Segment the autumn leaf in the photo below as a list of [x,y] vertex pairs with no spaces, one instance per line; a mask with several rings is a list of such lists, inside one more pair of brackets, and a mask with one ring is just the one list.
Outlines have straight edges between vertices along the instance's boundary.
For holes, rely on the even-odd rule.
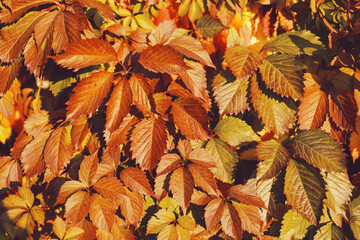
[[201,35],[208,38],[211,37],[213,37],[222,31],[224,27],[219,21],[215,19],[210,16],[204,16],[196,21],[196,24],[197,28]]
[[121,211],[125,218],[127,223],[135,226],[139,226],[138,225],[143,215],[144,209],[144,203],[143,196],[135,192],[133,192],[127,191],[128,198],[124,198],[120,200],[120,207]]
[[172,222],[175,221],[175,215],[171,210],[166,208],[162,208],[153,216],[150,219],[147,225],[147,234],[158,233]]
[[81,182],[73,180],[69,181],[66,181],[63,185],[62,183],[60,190],[58,194],[57,199],[54,205],[61,204],[65,202],[68,197],[72,194],[81,190],[85,188],[85,187]]
[[293,238],[300,239],[304,238],[307,232],[307,228],[311,225],[310,222],[305,219],[300,215],[296,212],[290,209],[284,216],[280,232],[280,238],[283,239],[291,239]]
[[180,166],[181,166],[182,162],[182,160],[180,156],[176,154],[173,154],[169,153],[171,154],[166,154],[162,156],[156,170],[157,174],[157,175],[166,174],[174,170]]
[[80,165],[79,174],[79,180],[87,187],[89,187],[96,174],[99,165],[98,160],[97,153],[93,153],[92,155],[86,156],[84,158]]
[[[142,112],[145,114],[152,114],[151,108],[150,97],[150,96],[153,91],[152,87],[146,82],[146,78],[142,75],[133,75],[129,80],[130,87],[132,94],[132,100],[137,108]],[[129,95],[128,91],[125,95]]]
[[71,121],[75,120],[81,116],[86,114],[90,116],[95,113],[96,109],[99,107],[103,100],[108,94],[110,90],[112,83],[113,77],[113,73],[104,71],[98,72],[92,74],[91,76],[84,79],[74,88],[74,93],[71,97],[67,104],[67,120]]
[[103,230],[110,231],[114,223],[115,212],[116,210],[110,200],[104,198],[98,194],[93,194],[91,197],[91,202],[90,206],[89,211],[90,218],[96,227]]
[[209,202],[205,208],[205,212],[204,214],[206,226],[208,231],[212,232],[220,221],[222,217],[224,209],[225,203],[222,199],[218,198],[216,198]]
[[114,49],[111,44],[103,40],[99,39],[85,39],[75,42],[71,43],[67,45],[63,54],[51,57],[56,63],[65,68],[74,69],[74,71],[78,71],[79,69],[101,64],[106,63],[117,60],[117,55]]
[[356,118],[357,106],[354,98],[353,95],[344,91],[340,91],[340,89],[338,89],[338,91],[334,94],[330,94],[329,97],[329,111],[331,119],[335,122],[337,126],[344,130],[351,130],[355,129],[356,125]]
[[134,157],[141,168],[146,170],[155,168],[162,155],[163,155],[166,148],[166,138],[167,140],[165,121],[157,117],[153,117],[148,119],[144,119],[138,123],[133,131],[132,136],[132,142],[131,147]]
[[175,200],[177,201],[178,205],[182,208],[183,212],[186,212],[186,210],[189,206],[194,187],[194,180],[191,174],[188,170],[183,167],[181,167],[177,169],[171,174],[169,188],[171,191]]
[[200,187],[211,196],[215,196],[216,197],[218,196],[217,189],[216,181],[212,172],[207,168],[199,164],[188,164],[188,169],[192,176],[194,180],[195,185]]
[[342,172],[346,170],[346,165],[345,161],[344,154],[339,143],[335,140],[328,134],[318,129],[316,130],[309,130],[301,133],[296,136],[292,139],[292,145],[297,154],[299,154],[301,158],[305,159],[308,163],[322,170],[330,171]]
[[257,192],[256,190],[251,187],[246,185],[238,184],[239,185],[232,186],[228,191],[228,196],[234,198],[240,202],[250,205],[263,208],[267,209],[266,208],[265,203]]
[[52,126],[48,124],[49,122],[49,117],[48,112],[44,110],[40,110],[31,114],[25,121],[24,124],[24,129],[26,132],[28,134],[35,137],[36,136],[41,135],[51,130]]
[[123,170],[122,170],[120,174],[120,178],[124,184],[126,186],[131,189],[131,190],[140,194],[153,196],[154,194],[145,173],[141,170],[137,168],[129,167]]
[[294,160],[290,159],[289,165],[286,170],[284,192],[287,198],[288,203],[292,206],[292,208],[304,218],[314,225],[318,225],[319,218],[322,212],[322,200],[325,194],[323,185],[324,185],[323,181],[320,174],[314,171],[314,169],[301,163],[299,163]]
[[233,73],[240,80],[247,77],[260,67],[262,63],[262,57],[257,53],[251,50],[246,47],[238,45],[237,45],[227,49],[225,55],[225,59]]
[[262,231],[263,222],[261,219],[260,211],[257,207],[240,203],[235,202],[231,202],[238,213],[241,221],[241,225],[242,229],[258,236],[260,236]]
[[84,219],[88,214],[89,213],[91,201],[91,197],[90,193],[83,191],[78,191],[70,196],[67,200],[65,204],[65,209],[68,216],[67,216],[73,223],[77,223]]
[[94,188],[100,195],[106,199],[115,200],[120,200],[128,197],[126,190],[126,189],[120,181],[115,177],[108,176],[110,177],[104,177],[99,180],[95,183]]
[[0,96],[3,96],[10,88],[16,76],[20,70],[20,58],[16,58],[10,65],[6,65],[0,66]]
[[160,23],[151,35],[154,39],[156,44],[164,44],[169,40],[173,33],[176,27],[173,20],[169,20],[161,23]]
[[221,218],[221,223],[224,231],[226,235],[233,237],[235,240],[239,240],[242,239],[242,234],[241,221],[237,211],[236,210],[230,203],[226,203],[224,206],[223,211]]
[[330,222],[323,226],[319,229],[314,237],[314,240],[329,239],[344,239],[344,234],[341,228],[339,227],[335,224]]

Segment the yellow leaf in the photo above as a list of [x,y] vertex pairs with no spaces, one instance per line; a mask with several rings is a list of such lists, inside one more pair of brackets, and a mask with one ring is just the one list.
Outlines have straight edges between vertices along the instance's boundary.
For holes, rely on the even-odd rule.
[[145,14],[139,14],[135,16],[135,19],[139,26],[144,29],[149,30],[154,30],[156,27],[152,21],[151,20],[149,16]]
[[10,121],[1,114],[0,115],[0,143],[1,141],[4,145],[6,141],[11,135],[12,130],[11,128]]
[[190,5],[191,1],[192,0],[186,0],[182,2],[179,7],[178,13],[180,17],[184,16],[189,10]]
[[193,22],[198,19],[202,17],[203,15],[200,7],[197,1],[195,0],[193,0],[190,6],[188,16],[190,20],[191,21]]
[[53,223],[53,231],[55,234],[59,239],[63,239],[64,236],[66,232],[66,224],[61,218],[57,216]]
[[154,215],[156,216],[152,216],[149,221],[147,227],[147,234],[156,233],[157,233],[163,230],[164,228],[169,227],[169,224],[174,221],[175,221],[175,215],[171,210],[167,209],[161,209]]
[[25,202],[29,209],[30,208],[31,208],[34,202],[34,196],[32,192],[29,188],[23,187],[19,187],[18,192],[21,198],[24,199]]
[[196,225],[196,223],[194,219],[189,215],[187,215],[179,217],[177,221],[181,226],[183,228],[187,230],[192,231],[195,229]]
[[64,240],[68,240],[77,238],[84,233],[84,230],[78,227],[70,227],[66,232],[64,239]]

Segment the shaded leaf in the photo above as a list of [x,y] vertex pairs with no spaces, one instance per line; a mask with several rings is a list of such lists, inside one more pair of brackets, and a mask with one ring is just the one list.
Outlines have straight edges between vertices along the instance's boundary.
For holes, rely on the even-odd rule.
[[319,218],[322,213],[322,201],[325,193],[323,184],[321,176],[308,166],[306,166],[291,159],[290,158],[289,164],[286,170],[284,192],[287,198],[288,202],[296,212],[309,221],[312,225],[318,225]]
[[67,120],[76,120],[82,115],[88,114],[90,118],[96,110],[100,105],[109,92],[112,84],[113,77],[113,73],[103,71],[101,72],[97,72],[92,74],[92,76],[85,78],[80,82],[76,86],[73,91],[74,93],[66,104],[68,105],[67,110]]
[[196,21],[197,30],[199,31],[201,35],[208,38],[213,37],[219,33],[224,29],[224,27],[221,23],[221,22],[207,15],[201,18]]
[[223,211],[221,218],[221,224],[223,228],[224,233],[227,235],[232,237],[236,240],[238,240],[242,239],[242,234],[241,221],[237,211],[236,210],[230,203],[226,203],[224,206]]
[[214,133],[218,135],[220,139],[226,142],[230,145],[233,146],[237,146],[242,144],[242,143],[255,141],[259,141],[260,139],[259,137],[248,124],[244,121],[240,119],[233,117],[229,117],[223,118],[216,126],[214,129]]
[[267,87],[272,89],[281,96],[290,97],[295,100],[301,99],[303,95],[303,90],[304,86],[301,74],[298,72],[303,69],[301,61],[292,55],[274,54],[269,56],[264,60],[262,65],[260,69],[261,76]]
[[129,167],[123,170],[122,170],[120,174],[120,178],[124,184],[126,186],[132,190],[134,192],[145,195],[149,195],[153,196],[154,194],[150,185],[149,181],[146,176],[145,172],[140,169],[132,167]]
[[173,198],[177,201],[178,205],[182,208],[183,212],[186,212],[186,210],[189,206],[194,187],[194,180],[191,174],[188,170],[183,167],[180,167],[173,172],[170,178],[169,188],[173,194]]
[[356,114],[358,110],[357,107],[355,100],[353,95],[344,91],[339,91],[334,94],[330,94],[329,99],[329,111],[331,119],[335,122],[337,126],[344,130],[354,130],[356,126]]
[[275,140],[271,140],[265,141],[259,143],[259,144],[256,148],[257,155],[260,160],[263,160],[259,164],[257,171],[257,179],[266,179],[270,178],[275,177],[279,174],[282,168],[286,166],[287,162],[290,158],[290,155],[286,148],[280,143]]
[[227,183],[231,183],[234,181],[233,176],[234,169],[238,160],[238,158],[236,154],[226,143],[219,139],[214,138],[216,139],[211,139],[206,145],[206,149],[209,151],[217,165],[220,167],[212,169],[211,170],[217,179]]
[[323,226],[319,229],[314,237],[314,240],[324,240],[328,239],[335,240],[340,240],[345,239],[344,233],[343,233],[342,229],[335,224],[331,222],[330,222]]
[[14,80],[20,69],[20,62],[21,64],[20,58],[18,58],[10,65],[6,65],[0,66],[0,96],[3,96],[10,88]]
[[133,153],[133,157],[136,158],[136,163],[139,164],[142,169],[149,170],[155,168],[162,155],[163,155],[166,148],[166,142],[167,138],[165,122],[161,118],[153,117],[148,119],[144,119],[137,124],[134,129],[132,134],[132,138],[131,149]]
[[62,67],[70,69],[74,69],[74,71],[78,71],[79,69],[92,66],[101,64],[106,63],[117,60],[117,55],[114,49],[111,44],[106,41],[99,39],[84,39],[71,43],[67,45],[63,54],[50,57],[58,64]]
[[349,217],[350,222],[350,226],[355,238],[358,239],[360,239],[360,197],[357,197],[349,203],[349,209],[350,219]]
[[225,59],[233,73],[240,80],[247,77],[258,68],[261,66],[263,58],[257,53],[251,50],[246,47],[238,45],[237,45],[227,49],[225,53]]
[[292,139],[292,145],[296,152],[298,154],[310,164],[322,170],[329,171],[344,172],[346,169],[346,163],[342,149],[339,143],[328,134],[318,129],[316,130],[309,130],[301,133],[296,136]]

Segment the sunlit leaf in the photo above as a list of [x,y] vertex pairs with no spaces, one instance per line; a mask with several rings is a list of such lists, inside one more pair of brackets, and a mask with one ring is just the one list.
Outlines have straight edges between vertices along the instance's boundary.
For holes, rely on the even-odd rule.
[[201,35],[208,38],[213,37],[222,31],[224,27],[221,23],[221,22],[215,19],[210,16],[205,16],[197,20],[196,24],[197,26],[197,28]]
[[307,229],[311,224],[307,220],[303,218],[294,211],[293,210],[289,210],[284,216],[280,232],[280,239],[294,239],[292,238],[299,239],[303,239],[308,230]]
[[340,240],[344,239],[344,234],[341,228],[339,227],[335,224],[330,222],[323,226],[319,229],[314,237],[314,240],[324,240],[328,239],[335,240]]
[[127,169],[122,170],[120,174],[120,178],[125,185],[133,191],[144,195],[154,195],[148,179],[147,178],[145,172],[140,169],[132,167],[125,168]]
[[189,206],[194,187],[194,180],[192,175],[188,170],[183,167],[180,167],[173,172],[170,178],[169,188],[173,194],[173,198],[177,201],[178,205],[182,208],[183,212],[186,212],[186,210]]

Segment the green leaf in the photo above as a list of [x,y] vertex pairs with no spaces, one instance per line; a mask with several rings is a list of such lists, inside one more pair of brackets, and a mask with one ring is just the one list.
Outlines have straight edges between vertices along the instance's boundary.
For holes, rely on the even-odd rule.
[[279,135],[283,135],[289,131],[289,127],[295,123],[295,111],[288,107],[284,102],[280,102],[274,98],[270,97],[262,92],[259,87],[256,74],[254,74],[251,80],[251,92],[250,90],[251,101],[255,110],[262,119],[262,121],[267,129],[273,131]]
[[214,133],[218,135],[220,139],[226,142],[230,145],[233,146],[237,146],[243,143],[248,142],[255,141],[259,141],[260,139],[259,137],[248,124],[244,121],[240,119],[233,117],[226,117],[221,120],[214,129]]
[[233,176],[233,172],[235,167],[238,160],[238,158],[235,152],[223,141],[219,139],[212,139],[207,143],[206,148],[210,153],[213,157],[214,161],[216,162],[219,167],[210,169],[214,173],[215,177],[224,182],[229,183],[233,183],[234,179]]
[[213,37],[219,33],[224,29],[224,27],[221,23],[221,22],[207,15],[197,20],[196,24],[199,32],[200,32],[200,34],[207,38],[212,37]]
[[286,165],[290,157],[289,153],[285,147],[280,143],[275,140],[270,140],[268,141],[260,142],[256,149],[259,160],[263,160],[259,164],[257,171],[257,176],[258,180],[271,178],[277,176],[280,172],[282,168]]
[[307,220],[314,225],[318,225],[318,221],[322,213],[322,202],[325,195],[325,191],[323,181],[320,174],[316,170],[309,166],[304,162],[304,164],[296,162],[295,160],[290,159],[289,164],[286,170],[284,192],[287,198],[288,204],[290,204],[294,210]]
[[238,45],[237,45],[227,49],[225,55],[225,59],[228,64],[234,75],[240,79],[247,77],[254,71],[258,68],[259,68],[262,63],[262,56],[257,53],[251,50],[246,47]]
[[308,230],[306,229],[312,224],[305,219],[298,215],[295,211],[289,210],[284,216],[280,232],[280,239],[286,240],[291,239],[303,239]]
[[323,226],[319,229],[314,237],[314,240],[341,240],[345,239],[342,229],[335,224],[331,222],[330,222]]
[[311,130],[305,131],[299,134],[292,139],[292,145],[297,154],[299,154],[301,158],[305,159],[311,165],[325,171],[345,172],[347,170],[346,166],[346,162],[345,155],[342,151],[341,145],[327,133],[321,130],[317,129],[315,130]]
[[349,203],[350,222],[350,226],[355,238],[358,239],[360,239],[360,196]]
[[303,63],[293,55],[277,54],[273,54],[268,57],[263,61],[263,65],[261,66],[260,71],[262,78],[265,83],[267,87],[273,89],[274,91],[282,96],[294,98],[292,99],[296,100],[301,99],[304,93],[304,86],[302,77],[299,71],[303,69]]
[[280,52],[290,54],[303,54],[312,55],[321,51],[325,50],[323,44],[319,41],[319,37],[312,33],[308,31],[298,31],[292,32],[285,33],[273,38],[264,45],[263,49],[273,52]]
[[341,227],[342,225],[343,218],[347,219],[346,214],[346,207],[352,195],[352,189],[353,187],[350,181],[347,173],[322,173],[326,184],[326,199],[324,199],[324,204],[328,207],[330,215],[334,223]]

